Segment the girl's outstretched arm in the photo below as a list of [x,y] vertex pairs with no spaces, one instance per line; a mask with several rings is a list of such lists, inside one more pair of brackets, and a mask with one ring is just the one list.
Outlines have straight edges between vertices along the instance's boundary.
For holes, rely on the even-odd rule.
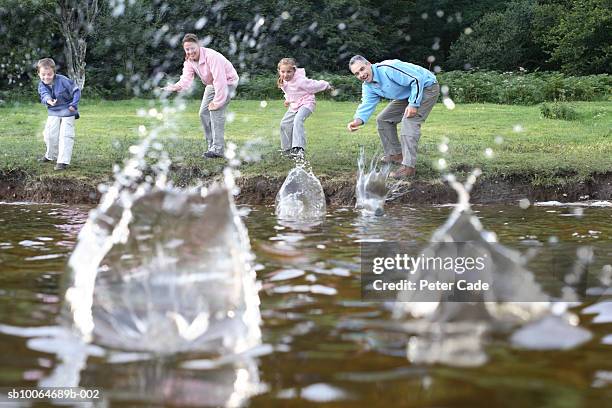
[[320,92],[332,88],[328,81],[322,80],[315,80],[307,78],[303,78],[299,84],[300,88],[301,88],[307,92],[312,94]]

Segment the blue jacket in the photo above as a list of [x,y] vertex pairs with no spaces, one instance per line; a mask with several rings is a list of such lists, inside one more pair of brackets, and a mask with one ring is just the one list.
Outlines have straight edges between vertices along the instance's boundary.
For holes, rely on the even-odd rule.
[[[40,80],[38,86],[38,92],[40,96],[41,103],[47,107],[49,116],[58,116],[63,117],[74,116],[79,117],[78,110],[78,105],[80,98],[81,92],[75,82],[65,76],[58,74],[56,74],[51,85],[46,85]],[[46,103],[51,99],[57,99],[55,106],[51,106]],[[68,109],[71,105],[77,110],[72,112]]]
[[437,82],[434,74],[428,70],[420,66],[394,59],[380,62],[372,65],[373,81],[362,83],[362,101],[355,114],[354,119],[360,118],[365,124],[374,111],[381,98],[396,100],[407,100],[410,106],[415,107],[419,107],[421,103],[424,88],[432,85]]

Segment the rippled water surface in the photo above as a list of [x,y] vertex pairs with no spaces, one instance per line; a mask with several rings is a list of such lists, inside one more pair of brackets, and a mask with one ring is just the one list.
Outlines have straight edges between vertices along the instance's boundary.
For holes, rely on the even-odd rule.
[[[444,223],[452,207],[414,207],[391,205],[383,217],[364,217],[350,208],[329,208],[325,223],[300,232],[277,223],[273,207],[242,207],[250,212],[244,219],[256,257],[257,274],[262,286],[260,290],[263,344],[273,346],[274,351],[245,361],[241,367],[224,367],[211,370],[193,369],[184,363],[198,356],[182,355],[162,360],[127,361],[137,359],[127,355],[113,358],[90,356],[79,377],[82,388],[104,388],[113,406],[200,405],[298,406],[329,401],[338,406],[606,406],[612,398],[612,307],[602,297],[574,307],[581,326],[593,332],[593,339],[580,347],[564,351],[529,351],[512,348],[505,337],[491,339],[486,348],[490,361],[476,368],[461,368],[438,365],[412,365],[406,357],[405,338],[392,331],[375,329],[390,321],[390,312],[384,304],[360,301],[360,241],[401,240],[424,246],[434,230]],[[56,355],[31,346],[37,334],[26,329],[56,325],[63,294],[62,281],[65,265],[90,208],[56,205],[0,204],[0,324],[23,329],[17,333],[0,332],[0,387],[33,385],[62,369]],[[485,228],[496,233],[501,244],[521,250],[553,241],[570,244],[594,244],[612,249],[612,208],[562,207],[474,206]],[[593,304],[590,315],[582,311]]]

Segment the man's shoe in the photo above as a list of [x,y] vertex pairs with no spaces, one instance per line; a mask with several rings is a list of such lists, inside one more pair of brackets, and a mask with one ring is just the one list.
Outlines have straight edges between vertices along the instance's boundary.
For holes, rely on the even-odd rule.
[[47,158],[45,157],[47,156],[42,156],[41,158],[37,159],[37,161],[43,163],[52,162],[52,160]]
[[414,176],[416,172],[415,168],[402,165],[399,169],[395,171],[390,173],[391,178],[400,179]]
[[54,168],[54,170],[59,171],[67,169],[69,165],[64,163],[57,163]]
[[293,147],[291,150],[290,155],[295,158],[304,158],[305,154],[305,152],[304,148],[300,147]]
[[205,158],[211,159],[214,158],[223,158],[224,156],[213,151],[208,151],[203,154],[204,159]]
[[401,153],[396,155],[382,156],[380,160],[384,163],[390,163],[401,164],[403,160],[403,156]]

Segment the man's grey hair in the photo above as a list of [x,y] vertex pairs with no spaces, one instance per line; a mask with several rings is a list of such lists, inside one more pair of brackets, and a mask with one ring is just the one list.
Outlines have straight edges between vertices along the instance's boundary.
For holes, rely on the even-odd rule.
[[369,61],[364,57],[360,55],[356,55],[352,57],[349,62],[349,69],[354,64],[358,62],[369,63]]

